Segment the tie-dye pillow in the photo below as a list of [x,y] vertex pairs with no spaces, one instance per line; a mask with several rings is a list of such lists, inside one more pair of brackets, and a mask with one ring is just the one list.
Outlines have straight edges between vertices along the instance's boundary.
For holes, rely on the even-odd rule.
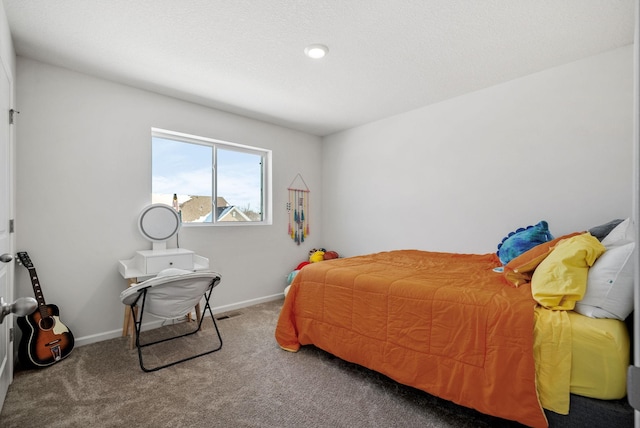
[[498,246],[497,254],[500,260],[504,265],[521,254],[538,245],[555,239],[548,229],[548,223],[544,220],[535,225],[524,228],[520,228],[515,231],[508,234]]

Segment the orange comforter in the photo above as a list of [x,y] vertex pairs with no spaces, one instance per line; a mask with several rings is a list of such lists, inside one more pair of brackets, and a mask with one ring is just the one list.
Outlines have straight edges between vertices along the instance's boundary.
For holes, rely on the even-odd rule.
[[297,351],[301,345],[312,344],[338,357],[382,373],[399,382],[482,412],[531,426],[548,426],[537,396],[533,350],[534,302],[528,285],[515,288],[508,286],[499,274],[491,270],[501,264],[495,254],[477,255],[400,250],[350,258],[330,260],[305,266],[296,276],[284,302],[275,333],[279,345],[285,350]]

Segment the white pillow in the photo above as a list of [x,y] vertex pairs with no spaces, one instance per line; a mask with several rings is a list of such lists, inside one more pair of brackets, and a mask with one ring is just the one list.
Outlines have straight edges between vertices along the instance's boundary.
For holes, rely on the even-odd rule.
[[615,227],[606,237],[601,240],[602,244],[606,247],[620,244],[620,241],[629,241],[633,242],[635,240],[634,231],[629,217]]
[[615,245],[608,246],[604,254],[600,256],[589,270],[585,295],[581,301],[577,302],[574,310],[579,313],[594,318],[613,318],[623,320],[633,311],[634,301],[633,297],[634,273],[634,267],[632,255],[635,249],[635,243],[622,239]]

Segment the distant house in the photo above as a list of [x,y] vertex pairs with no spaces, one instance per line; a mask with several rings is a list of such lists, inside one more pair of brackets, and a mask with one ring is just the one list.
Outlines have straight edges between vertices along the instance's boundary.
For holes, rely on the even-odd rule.
[[[212,206],[212,198],[209,196],[189,196],[189,199],[179,204],[180,209],[183,222],[202,222],[207,216],[211,214]],[[224,198],[218,197],[217,200],[217,206],[228,206],[229,204]]]
[[[218,206],[217,208],[218,222],[227,221],[238,221],[247,222],[252,220],[235,206],[230,206],[222,207]],[[209,215],[205,221],[211,221],[211,215]]]
[[[212,222],[212,198],[207,196],[190,196],[189,199],[179,205],[181,212],[183,222]],[[224,197],[216,197],[216,207],[217,221],[221,222],[226,221],[237,221],[248,222],[253,220],[236,206],[230,205]]]
[[[211,202],[212,198],[208,196],[177,195],[179,203],[179,208],[181,212],[181,217],[183,222],[211,222],[212,206]],[[230,205],[224,197],[217,197],[216,204],[217,222],[224,222],[230,221],[243,222],[262,221],[261,214],[247,209],[243,209],[237,206]],[[166,194],[152,194],[152,203],[160,203],[172,205],[172,195]]]

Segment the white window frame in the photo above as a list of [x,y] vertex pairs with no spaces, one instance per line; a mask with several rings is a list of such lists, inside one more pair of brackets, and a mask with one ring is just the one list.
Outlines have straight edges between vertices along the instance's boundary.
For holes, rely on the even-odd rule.
[[219,227],[272,225],[273,218],[272,203],[272,151],[268,149],[199,136],[168,130],[157,128],[152,128],[151,132],[152,138],[155,137],[173,140],[188,143],[210,146],[214,148],[213,152],[212,167],[213,172],[212,203],[212,210],[215,210],[215,201],[217,200],[216,169],[216,147],[223,149],[233,150],[262,156],[262,197],[263,201],[262,206],[262,221],[236,222],[218,221],[215,214],[211,217],[213,221],[204,223],[192,222],[182,223],[182,227],[208,227],[212,226]]

